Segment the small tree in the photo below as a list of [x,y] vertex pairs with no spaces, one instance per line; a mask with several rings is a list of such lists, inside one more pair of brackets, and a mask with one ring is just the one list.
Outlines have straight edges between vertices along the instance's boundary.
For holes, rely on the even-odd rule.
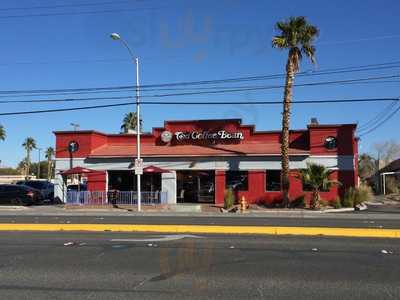
[[340,183],[334,180],[330,180],[331,171],[327,168],[325,166],[313,163],[308,163],[306,169],[300,170],[301,180],[302,178],[303,183],[309,185],[312,189],[312,197],[310,205],[312,209],[314,209],[319,206],[320,196],[320,190],[328,190],[334,185]]
[[378,162],[384,164],[379,166],[380,168],[385,166],[387,165],[394,160],[400,157],[400,144],[395,140],[390,140],[388,141],[374,144],[373,146],[377,153],[377,158]]

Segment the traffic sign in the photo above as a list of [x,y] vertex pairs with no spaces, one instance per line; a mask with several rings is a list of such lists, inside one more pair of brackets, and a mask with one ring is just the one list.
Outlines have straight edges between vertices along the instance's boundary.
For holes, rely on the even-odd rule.
[[142,175],[143,173],[143,159],[135,159],[135,174],[138,175]]

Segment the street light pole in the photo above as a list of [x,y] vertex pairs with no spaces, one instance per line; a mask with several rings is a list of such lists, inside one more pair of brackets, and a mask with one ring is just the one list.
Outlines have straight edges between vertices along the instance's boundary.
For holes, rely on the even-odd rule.
[[[140,127],[140,94],[139,85],[140,87],[139,80],[139,58],[134,55],[126,41],[117,33],[112,33],[110,37],[114,40],[120,40],[124,45],[128,51],[131,57],[134,61],[136,65],[136,122],[137,120],[136,127],[136,152],[137,160],[136,160],[139,165],[138,169],[142,168],[141,158],[140,139],[141,125]],[[141,178],[142,170],[138,170],[135,168],[135,170],[137,177],[137,195],[138,211],[141,211]],[[135,166],[136,167],[136,163]]]
[[[136,66],[136,117],[137,125],[136,123],[137,151],[137,158],[140,163],[141,158],[140,153],[141,155],[140,142],[140,134],[141,130],[140,121],[140,101],[139,80],[139,58],[137,57],[135,58]],[[138,201],[138,211],[141,211],[141,172],[137,172],[137,181]]]

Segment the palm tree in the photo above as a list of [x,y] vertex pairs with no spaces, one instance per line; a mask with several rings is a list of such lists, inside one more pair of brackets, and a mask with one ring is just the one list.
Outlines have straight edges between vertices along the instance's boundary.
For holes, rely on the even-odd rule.
[[310,58],[311,62],[315,64],[315,53],[316,49],[313,43],[319,32],[318,28],[308,23],[305,17],[292,17],[285,21],[276,22],[276,27],[280,33],[272,38],[272,46],[281,50],[288,50],[288,57],[286,65],[286,77],[283,103],[282,126],[281,148],[282,164],[281,182],[283,194],[283,205],[288,207],[289,203],[289,153],[289,137],[290,115],[293,84],[295,75],[299,70],[303,54]]
[[22,145],[25,148],[26,152],[26,177],[30,176],[29,175],[30,167],[30,154],[32,150],[36,148],[36,141],[31,137],[27,137]]
[[[123,124],[121,126],[121,131],[124,133],[129,133],[131,130],[136,132],[137,130],[137,116],[136,112],[130,112],[126,114],[123,120]],[[142,118],[140,121],[140,128],[142,128]]]
[[3,125],[0,125],[0,140],[4,141],[6,137],[6,132]]
[[47,160],[47,178],[49,181],[52,177],[52,166],[53,158],[55,151],[54,153],[54,149],[55,148],[49,147],[46,149],[45,156]]
[[334,185],[340,183],[334,180],[330,180],[331,171],[327,168],[325,166],[313,163],[308,163],[306,169],[300,170],[301,180],[302,178],[303,183],[311,187],[312,191],[312,197],[310,205],[312,209],[319,207],[319,203],[320,197],[319,192],[322,190],[328,190]]
[[26,158],[25,158],[21,161],[20,161],[17,167],[18,172],[22,175],[25,174],[26,174]]

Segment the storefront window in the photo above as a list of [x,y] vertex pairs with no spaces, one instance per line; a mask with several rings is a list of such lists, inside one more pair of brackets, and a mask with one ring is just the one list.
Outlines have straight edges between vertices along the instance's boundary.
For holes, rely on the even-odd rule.
[[269,191],[281,191],[281,171],[279,170],[267,170],[266,173],[266,190]]
[[214,185],[215,181],[215,175],[214,171],[205,170],[203,171],[191,171],[177,171],[177,203],[201,203],[199,202],[208,203],[214,203],[214,195],[215,189]]
[[232,188],[233,190],[240,191],[247,191],[248,189],[248,171],[227,171],[226,174],[226,188]]

